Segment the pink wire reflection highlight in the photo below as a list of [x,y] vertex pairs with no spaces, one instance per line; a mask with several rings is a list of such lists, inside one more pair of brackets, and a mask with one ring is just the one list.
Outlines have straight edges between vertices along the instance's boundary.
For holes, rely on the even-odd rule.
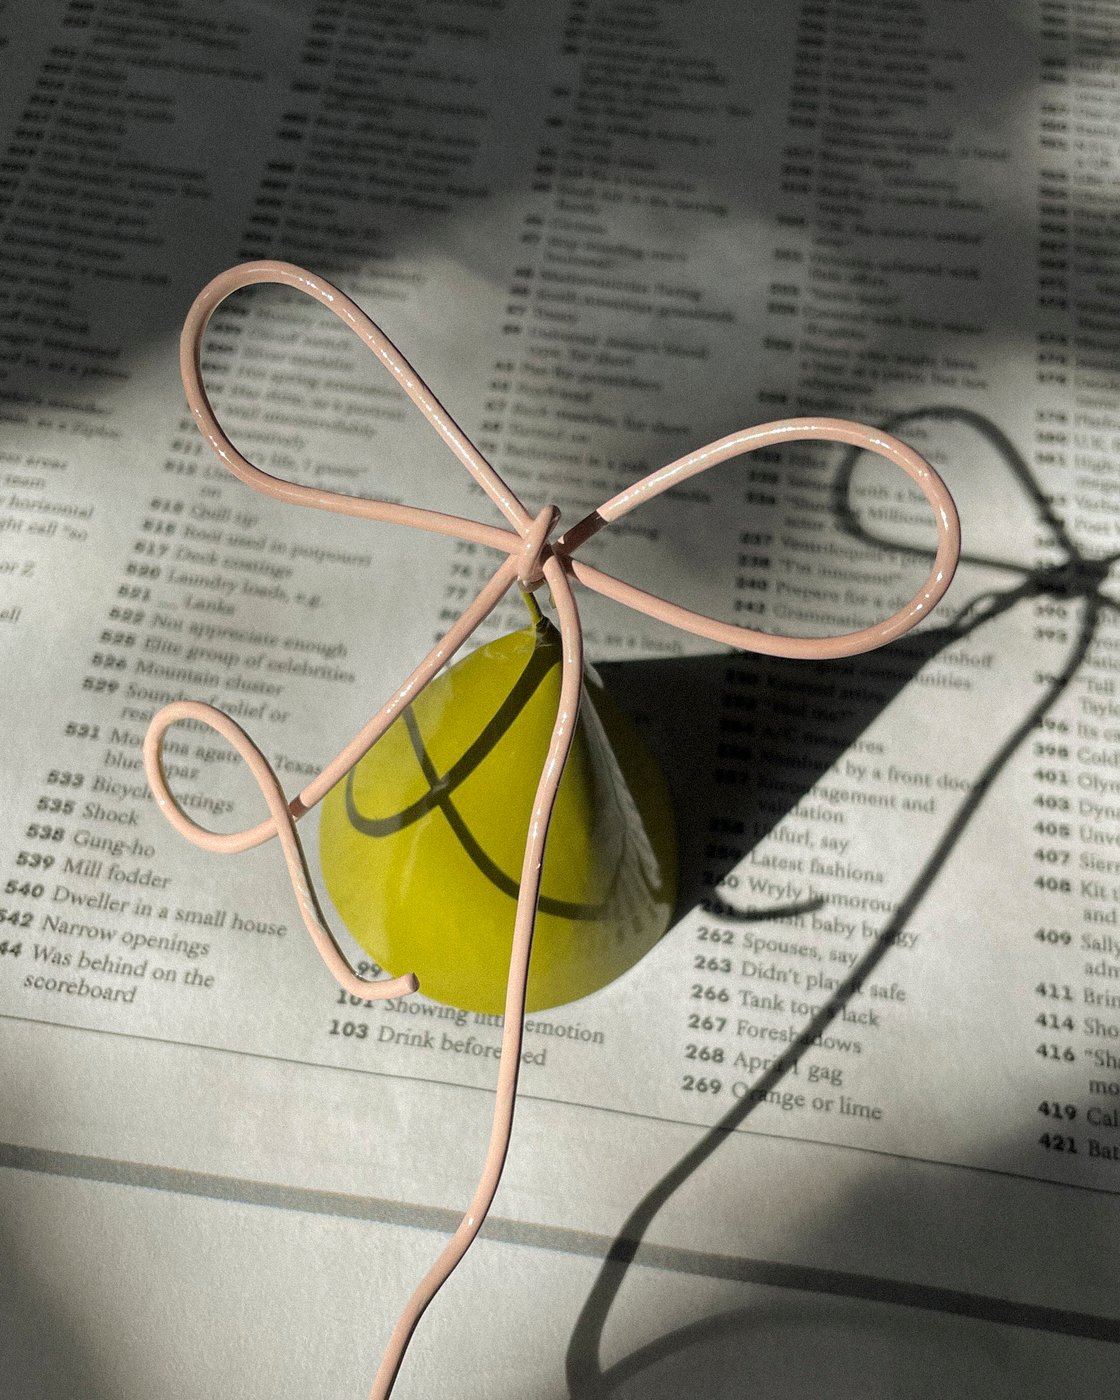
[[[420,1316],[478,1235],[496,1193],[510,1141],[521,1053],[526,986],[548,827],[577,724],[582,686],[583,634],[571,580],[662,622],[721,644],[774,656],[819,660],[858,654],[892,641],[923,619],[947,591],[960,554],[960,528],[953,500],[937,473],[907,445],[878,429],[831,418],[798,418],[772,422],[727,436],[656,470],[612,498],[555,539],[559,510],[548,505],[533,516],[475,447],[388,338],[355,303],[324,280],[291,264],[268,261],[243,264],[216,277],[203,289],[188,313],[182,333],[180,363],[188,403],[200,430],[222,462],[243,482],[281,501],[359,518],[395,523],[486,546],[504,556],[476,598],[376,714],[297,796],[287,800],[274,771],[243,728],[212,705],[179,700],[154,715],[144,745],[145,770],[157,804],[171,825],[192,843],[215,853],[235,853],[278,839],[305,926],[330,973],[347,992],[368,1000],[400,996],[418,990],[412,973],[389,979],[364,979],[351,968],[322,914],[295,824],[349,772],[431,680],[446,666],[512,587],[549,587],[562,640],[561,688],[557,714],[531,812],[516,906],[495,1101],[488,1147],[479,1182],[461,1222],[410,1299],[391,1334],[368,1399],[387,1400]],[[818,639],[774,635],[720,621],[633,586],[575,558],[575,550],[591,536],[673,486],[734,458],[767,447],[811,440],[837,442],[874,452],[901,468],[930,502],[937,530],[937,550],[930,573],[910,601],[880,623],[846,634]],[[316,299],[344,322],[371,350],[505,519],[505,528],[439,512],[300,485],[262,471],[237,450],[216,419],[201,378],[201,345],[206,326],[220,303],[233,292],[256,283],[280,283]],[[175,802],[161,760],[164,739],[171,726],[184,721],[205,724],[226,739],[246,764],[266,801],[269,817],[238,832],[217,834],[198,824]]]

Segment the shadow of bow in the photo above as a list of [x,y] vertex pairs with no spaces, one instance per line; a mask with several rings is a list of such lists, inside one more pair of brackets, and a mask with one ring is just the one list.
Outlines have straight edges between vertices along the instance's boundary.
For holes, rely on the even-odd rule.
[[[754,784],[734,816],[754,840],[766,834],[920,670],[946,647],[965,640],[1025,600],[1058,597],[1079,610],[1068,653],[1059,669],[1045,676],[1036,698],[995,749],[947,824],[894,912],[827,1003],[803,1027],[799,1035],[751,1087],[637,1203],[613,1241],[574,1327],[567,1354],[567,1382],[572,1400],[606,1400],[638,1372],[707,1336],[749,1335],[756,1318],[726,1313],[664,1338],[605,1371],[600,1362],[601,1342],[610,1310],[655,1218],[673,1195],[751,1116],[847,1007],[911,922],[995,783],[1017,750],[1064,694],[1085,661],[1104,612],[1120,607],[1102,589],[1118,553],[1094,559],[1080,550],[1013,443],[994,423],[973,411],[945,405],[897,415],[882,426],[895,433],[922,418],[968,425],[993,447],[1018,487],[1026,494],[1063,557],[1052,565],[1033,569],[1009,560],[963,554],[962,560],[1007,574],[1009,587],[976,595],[949,624],[929,628],[889,648],[845,663],[866,692],[867,700],[836,719],[836,732],[812,749],[803,747],[813,708],[791,706],[783,691],[826,689],[838,663],[811,665],[722,656],[681,663],[677,680],[701,684],[704,674],[713,683],[733,667],[753,666],[760,675],[751,741],[763,772],[781,773],[786,762],[797,775],[782,801],[754,805],[766,784]],[[644,719],[656,745],[660,704],[674,693],[663,669],[679,664],[653,662],[601,668],[619,688],[621,702],[642,696],[638,719]],[[712,888],[742,854],[736,850],[712,862],[710,840],[705,850],[686,852],[687,883],[693,898],[709,903]],[[899,544],[869,533],[848,507],[848,489],[857,453],[839,467],[833,497],[834,513],[848,535],[898,551]],[[661,752],[678,789],[689,774],[704,771],[705,754]],[[714,793],[707,824],[696,806],[696,789],[685,789],[705,831],[714,819],[725,820],[729,806],[725,789]],[[801,911],[789,908],[737,911],[742,919],[782,918]],[[761,1281],[780,1287],[806,1286],[781,1277],[781,1269]],[[860,1279],[837,1283],[838,1291],[860,1297]],[[897,1301],[921,1308],[899,1284]],[[811,752],[812,763],[798,763],[798,755]],[[1107,1339],[1120,1342],[1120,1323]],[[695,709],[696,689],[685,692]],[[655,683],[646,689],[639,672]]]

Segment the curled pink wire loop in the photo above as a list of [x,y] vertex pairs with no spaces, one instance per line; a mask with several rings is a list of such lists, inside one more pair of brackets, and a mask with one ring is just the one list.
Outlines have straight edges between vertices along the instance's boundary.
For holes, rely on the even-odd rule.
[[[360,518],[392,522],[483,545],[504,556],[476,598],[379,711],[295,798],[287,800],[269,763],[240,726],[213,706],[177,701],[154,715],[145,742],[143,761],[155,799],[170,823],[191,842],[217,853],[239,852],[278,838],[305,925],[330,972],[347,991],[367,999],[401,995],[418,989],[412,973],[389,980],[364,980],[351,969],[322,916],[295,825],[368,751],[401,712],[454,656],[512,586],[548,585],[557,614],[562,644],[561,692],[557,715],[531,813],[516,907],[495,1102],[488,1151],[478,1185],[463,1219],[399,1318],[370,1391],[370,1400],[385,1400],[394,1384],[407,1344],[425,1308],[478,1234],[497,1189],[510,1138],[522,1041],[526,983],[548,826],[578,718],[582,681],[583,635],[571,580],[642,613],[718,643],[775,656],[822,659],[853,655],[890,642],[923,619],[948,588],[960,553],[960,527],[952,497],[934,470],[903,442],[875,428],[829,418],[796,418],[762,425],[729,435],[662,467],[613,497],[557,538],[552,537],[560,515],[555,505],[531,514],[449,415],[398,350],[356,304],[327,282],[289,263],[251,262],[219,275],[204,288],[189,311],[182,334],[180,364],[187,400],[200,430],[222,462],[243,482],[282,501]],[[811,440],[835,441],[874,452],[900,467],[921,489],[933,511],[939,541],[931,571],[911,600],[880,623],[840,636],[816,639],[777,636],[719,621],[642,590],[578,560],[574,552],[592,535],[663,492],[720,463],[761,448]],[[301,485],[266,473],[241,454],[221,428],[202,384],[200,343],[217,305],[239,288],[262,282],[283,284],[316,299],[342,320],[369,348],[500,512],[506,528],[435,511]],[[236,833],[213,833],[192,820],[175,801],[165,775],[161,751],[168,728],[183,721],[206,724],[226,739],[245,762],[268,804],[268,817]]]
[[411,973],[393,979],[370,981],[354,973],[325,923],[294,823],[301,813],[298,802],[289,805],[274,771],[247,733],[232,719],[214,707],[197,702],[175,702],[162,708],[153,718],[145,738],[144,754],[152,787],[167,816],[189,839],[215,852],[234,853],[254,843],[246,839],[252,831],[226,835],[208,832],[185,817],[168,791],[159,756],[164,735],[171,726],[184,720],[204,723],[224,738],[245,762],[266,800],[271,820],[260,824],[279,839],[291,883],[306,927],[318,952],[335,979],[350,993],[366,999],[384,999],[403,995],[417,990],[417,978]]

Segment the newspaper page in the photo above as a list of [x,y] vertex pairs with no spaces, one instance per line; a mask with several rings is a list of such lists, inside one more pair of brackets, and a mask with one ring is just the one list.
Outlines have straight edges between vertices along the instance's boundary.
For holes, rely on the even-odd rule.
[[[569,524],[663,462],[758,421],[825,413],[883,426],[925,454],[957,497],[966,539],[959,575],[935,616],[899,644],[849,660],[795,663],[728,651],[581,592],[589,659],[664,763],[681,831],[681,897],[674,927],[633,970],[589,997],[529,1017],[513,1151],[486,1235],[423,1321],[394,1393],[403,1397],[1047,1394],[1115,1381],[1120,1170],[1120,635],[1113,567],[1120,550],[1120,240],[1115,222],[1120,18],[1088,0],[1000,5],[822,0],[742,6],[578,0],[547,10],[517,0],[50,1],[1,10],[0,613],[7,800],[0,815],[1,1363],[21,1398],[364,1395],[396,1314],[472,1194],[486,1142],[501,1024],[424,998],[364,1004],[336,988],[305,937],[276,843],[228,858],[183,843],[151,801],[139,753],[151,714],[177,697],[213,702],[248,730],[293,796],[390,696],[496,568],[484,547],[276,503],[234,480],[195,431],[178,382],[178,329],[208,279],[242,261],[280,257],[335,282],[387,332],[532,512],[554,503]],[[725,621],[800,636],[847,632],[891,613],[925,577],[935,536],[926,503],[893,467],[846,449],[803,443],[730,462],[665,494],[586,543],[585,561]],[[496,522],[495,511],[373,358],[324,308],[277,287],[231,297],[206,333],[205,384],[238,449],[275,476]],[[187,813],[220,831],[260,820],[261,794],[220,738],[185,727],[170,734],[167,773]],[[470,645],[526,625],[515,591]],[[300,824],[316,876],[318,817]]]

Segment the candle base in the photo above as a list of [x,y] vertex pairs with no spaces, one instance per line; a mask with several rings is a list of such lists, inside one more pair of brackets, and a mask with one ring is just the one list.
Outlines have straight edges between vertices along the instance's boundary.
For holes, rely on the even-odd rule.
[[[529,817],[555,719],[560,688],[560,633],[533,607],[536,624],[483,646],[433,681],[323,803],[319,848],[326,887],[345,925],[372,960],[391,973],[416,972],[423,995],[462,1009],[495,1015],[504,1009],[513,922]],[[595,992],[625,972],[659,940],[671,923],[677,892],[677,839],[667,787],[656,760],[634,726],[588,670],[578,727],[550,826],[525,1009],[539,1011]]]

